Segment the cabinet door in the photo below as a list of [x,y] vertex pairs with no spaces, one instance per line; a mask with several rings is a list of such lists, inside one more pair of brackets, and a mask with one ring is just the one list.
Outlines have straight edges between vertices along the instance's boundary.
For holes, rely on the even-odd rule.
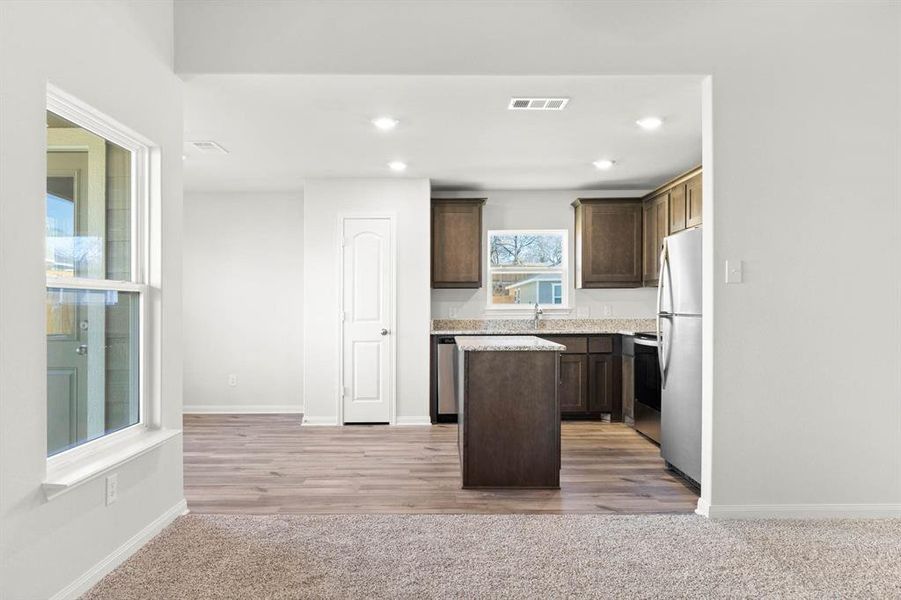
[[589,411],[594,412],[612,412],[614,400],[614,375],[613,370],[614,358],[613,354],[599,354],[589,356]]
[[686,185],[680,184],[670,190],[669,209],[669,232],[674,233],[686,229]]
[[483,200],[432,200],[432,288],[479,288],[482,284],[482,221],[481,216]]
[[583,288],[619,288],[640,286],[642,281],[642,206],[639,200],[628,199],[624,200],[581,200],[580,210],[581,240],[577,247],[581,247],[581,283]]
[[564,413],[585,413],[588,409],[588,355],[582,355],[560,354],[560,370],[558,391],[560,411]]
[[[657,210],[657,235],[656,239],[655,250],[658,255],[658,261],[657,266],[659,272],[659,255],[662,250],[664,238],[670,234],[668,226],[669,220],[669,192],[660,195],[655,203]],[[655,279],[658,277],[659,273],[655,275]]]
[[686,201],[687,213],[686,226],[691,227],[702,224],[702,207],[703,203],[702,190],[702,175],[699,173],[687,181],[686,186]]
[[657,209],[653,199],[645,202],[643,209],[643,282],[647,285],[657,278],[658,274],[657,263],[658,255],[655,251],[657,234],[657,225],[656,221]]
[[645,229],[646,234],[644,247],[645,259],[645,270],[643,282],[647,286],[656,286],[659,278],[659,257],[662,247],[664,238],[669,234],[669,192],[664,192],[648,201],[646,205],[647,210],[646,214]]

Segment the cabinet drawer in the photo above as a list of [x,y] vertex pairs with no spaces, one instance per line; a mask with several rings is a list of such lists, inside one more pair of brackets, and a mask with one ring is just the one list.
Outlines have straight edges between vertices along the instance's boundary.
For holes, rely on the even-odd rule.
[[613,336],[593,336],[588,339],[588,349],[589,353],[613,353]]
[[587,338],[582,336],[562,337],[548,337],[542,336],[542,339],[545,339],[555,343],[561,344],[566,346],[566,350],[562,351],[565,354],[584,354],[588,352],[588,347]]

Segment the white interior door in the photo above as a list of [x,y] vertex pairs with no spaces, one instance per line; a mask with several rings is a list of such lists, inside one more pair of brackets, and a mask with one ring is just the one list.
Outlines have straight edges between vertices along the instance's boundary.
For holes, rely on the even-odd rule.
[[391,221],[387,218],[344,218],[343,223],[342,273],[343,291],[343,423],[391,423],[393,367],[393,287],[394,257],[391,236]]

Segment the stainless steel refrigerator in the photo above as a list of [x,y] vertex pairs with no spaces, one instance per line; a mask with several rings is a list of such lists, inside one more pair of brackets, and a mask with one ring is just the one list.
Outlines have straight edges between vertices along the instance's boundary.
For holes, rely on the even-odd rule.
[[657,307],[657,323],[659,346],[658,358],[661,372],[661,454],[668,464],[699,484],[701,476],[701,418],[702,310],[702,232],[700,228],[694,228],[666,237],[661,255]]

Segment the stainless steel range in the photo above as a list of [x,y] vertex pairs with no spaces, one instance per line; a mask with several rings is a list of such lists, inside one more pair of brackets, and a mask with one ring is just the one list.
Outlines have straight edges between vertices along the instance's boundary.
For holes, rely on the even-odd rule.
[[636,333],[633,339],[634,347],[634,425],[635,429],[650,439],[659,444],[661,433],[661,387],[660,372],[658,360],[658,346],[657,335],[654,331],[649,333]]

